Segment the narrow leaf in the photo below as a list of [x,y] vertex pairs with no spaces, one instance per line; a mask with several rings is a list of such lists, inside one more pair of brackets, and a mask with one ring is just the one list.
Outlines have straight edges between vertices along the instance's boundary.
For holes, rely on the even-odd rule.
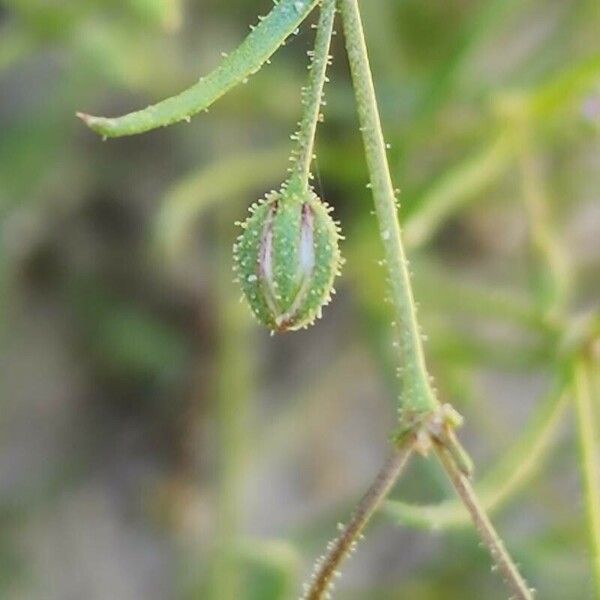
[[144,109],[116,118],[97,117],[83,113],[76,113],[91,129],[105,137],[118,137],[137,134],[185,120],[205,109],[231,89],[259,70],[262,65],[272,56],[290,34],[294,32],[316,4],[318,0],[280,0],[266,17],[262,18],[258,24],[237,49],[229,54],[216,69],[183,92]]

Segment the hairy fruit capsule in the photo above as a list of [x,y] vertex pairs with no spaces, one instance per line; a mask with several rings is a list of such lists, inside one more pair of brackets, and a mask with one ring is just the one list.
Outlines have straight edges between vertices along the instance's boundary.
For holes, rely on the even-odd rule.
[[312,191],[292,192],[284,187],[280,192],[272,193],[263,202],[251,207],[251,215],[242,226],[243,230],[234,248],[235,267],[245,296],[255,316],[273,331],[288,331],[306,327],[321,315],[321,308],[329,303],[335,277],[339,272],[341,262],[338,244],[339,234],[337,226],[329,214],[330,210]]

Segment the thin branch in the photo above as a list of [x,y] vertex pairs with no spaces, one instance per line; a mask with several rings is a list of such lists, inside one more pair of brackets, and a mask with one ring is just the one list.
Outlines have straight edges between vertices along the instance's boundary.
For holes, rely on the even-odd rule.
[[590,391],[589,374],[583,361],[579,360],[574,367],[573,380],[578,426],[578,435],[580,448],[582,476],[587,510],[588,533],[591,547],[593,571],[595,582],[595,597],[600,599],[600,464],[598,459],[600,442],[595,426],[596,420],[592,406],[592,400]]
[[[532,595],[478,501],[466,475],[470,466],[470,460],[454,436],[453,429],[458,420],[440,406],[430,385],[407,262],[401,236],[395,198],[379,114],[359,8],[357,0],[340,0],[347,51],[355,93],[359,118],[377,217],[386,260],[391,288],[391,297],[400,328],[403,363],[403,392],[401,400],[401,427],[417,439],[420,452],[426,451],[428,441],[433,443],[460,496],[470,513],[478,530],[507,579],[518,600],[532,600]],[[307,595],[308,600],[321,598],[327,587],[316,587],[317,595]]]
[[404,240],[409,248],[425,245],[447,220],[449,216],[456,213],[475,199],[498,179],[509,168],[512,158],[510,140],[502,131],[496,138],[491,140],[458,163],[452,165],[429,185],[419,197],[415,199],[414,205],[418,207],[406,215],[404,222]]
[[327,553],[318,559],[310,583],[305,584],[304,600],[320,600],[327,597],[331,590],[335,579],[339,574],[337,569],[345,558],[352,553],[365,527],[400,476],[414,448],[414,436],[408,436],[388,459],[372,484],[357,506],[350,521],[342,530],[339,536],[327,545]]
[[314,48],[309,54],[311,58],[309,83],[302,91],[303,115],[299,130],[296,135],[297,147],[293,156],[295,162],[292,168],[292,177],[296,177],[303,188],[308,187],[310,168],[313,158],[315,136],[322,108],[324,85],[327,81],[326,71],[330,61],[329,52],[336,9],[336,0],[323,0],[318,25]]
[[443,445],[435,444],[435,450],[455,489],[468,511],[483,541],[488,548],[497,567],[502,573],[507,584],[513,592],[515,600],[533,600],[533,592],[520,574],[516,565],[509,554],[476,495],[470,480],[460,469],[451,453]]
[[553,221],[550,209],[551,204],[543,179],[535,149],[534,137],[529,116],[523,109],[516,108],[515,121],[515,139],[516,151],[520,173],[523,203],[528,215],[531,243],[535,261],[534,281],[541,311],[546,320],[558,322],[563,318],[568,301],[568,292],[571,286],[567,257]]
[[402,241],[396,205],[396,197],[388,165],[386,144],[384,140],[360,13],[357,0],[341,0],[340,5],[346,42],[346,46],[356,99],[358,114],[363,141],[375,208],[388,271],[393,306],[400,333],[402,360],[402,375],[403,390],[401,402],[401,412],[409,419],[415,414],[429,414],[439,409],[439,404],[432,390],[425,362],[421,334],[417,320],[408,264]]

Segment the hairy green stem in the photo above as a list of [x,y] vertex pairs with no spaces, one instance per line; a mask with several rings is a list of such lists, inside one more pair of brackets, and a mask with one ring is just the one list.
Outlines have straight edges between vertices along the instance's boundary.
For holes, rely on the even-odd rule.
[[410,444],[423,453],[434,445],[461,499],[465,503],[480,534],[507,578],[509,584],[521,600],[529,600],[532,596],[478,501],[467,477],[470,467],[470,459],[454,435],[453,428],[459,420],[449,406],[441,407],[432,390],[426,366],[407,262],[402,242],[395,197],[389,167],[359,8],[357,0],[340,0],[347,51],[357,104],[359,118],[375,206],[389,274],[393,304],[399,324],[404,367],[400,418],[405,440],[416,440]]
[[336,9],[336,0],[323,0],[317,31],[314,50],[309,53],[311,57],[309,83],[302,91],[303,115],[298,133],[291,137],[297,139],[296,148],[293,153],[294,162],[291,179],[303,188],[308,188],[317,125],[320,118],[323,100],[323,93],[324,85],[327,80],[326,73],[330,60],[329,52]]
[[503,575],[508,586],[511,590],[515,600],[533,600],[533,593],[520,574],[516,565],[510,556],[477,497],[469,479],[460,469],[451,453],[443,445],[435,444],[436,452],[450,479],[458,495],[469,512],[483,542],[488,548],[497,567]]
[[593,409],[588,369],[582,358],[575,363],[573,370],[573,384],[576,406],[582,475],[587,511],[588,529],[596,598],[600,600],[600,462],[598,458],[600,450],[600,441],[596,427],[596,416]]
[[401,235],[396,206],[396,198],[388,166],[386,147],[383,135],[358,4],[356,0],[340,0],[347,51],[355,91],[360,127],[362,133],[374,202],[389,275],[393,305],[400,333],[401,350],[404,363],[402,380],[403,390],[400,407],[402,415],[424,414],[433,412],[439,407],[430,384],[425,362],[421,336],[416,316],[416,308],[411,287],[408,263],[401,240]]
[[327,546],[327,553],[318,559],[313,574],[309,583],[305,585],[303,600],[320,600],[324,598],[328,598],[336,578],[339,574],[337,569],[345,558],[352,553],[365,527],[384,499],[385,499],[402,472],[409,459],[414,447],[415,441],[414,436],[408,436],[395,450],[385,463],[371,486],[358,504],[349,523],[343,527],[339,536]]
[[229,272],[231,239],[231,225],[236,209],[235,203],[223,204],[217,217],[220,236],[217,254],[217,316],[218,338],[215,399],[216,403],[215,410],[218,446],[217,491],[215,506],[215,532],[216,544],[211,574],[210,598],[217,600],[237,600],[243,593],[243,582],[237,545],[242,527],[242,506],[240,502],[248,439],[248,400],[251,393],[253,376],[252,353],[250,347],[249,327],[250,323],[243,306],[237,301]]
[[97,117],[83,113],[76,113],[91,129],[105,137],[118,137],[141,133],[182,121],[186,121],[199,112],[206,109],[220,97],[258,71],[284,42],[287,37],[294,32],[314,7],[318,0],[280,0],[266,17],[261,19],[257,25],[237,49],[227,55],[216,69],[183,92],[144,109],[116,118]]

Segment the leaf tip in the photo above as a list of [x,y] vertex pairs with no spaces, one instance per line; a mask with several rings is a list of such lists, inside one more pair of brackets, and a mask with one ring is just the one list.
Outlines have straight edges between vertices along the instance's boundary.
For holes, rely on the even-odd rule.
[[78,118],[82,120],[85,124],[89,126],[91,121],[94,118],[90,115],[82,112],[76,112],[75,115]]
[[101,126],[101,122],[103,119],[86,113],[80,112],[76,112],[76,117],[80,119],[85,125],[97,133],[105,136],[106,134]]

